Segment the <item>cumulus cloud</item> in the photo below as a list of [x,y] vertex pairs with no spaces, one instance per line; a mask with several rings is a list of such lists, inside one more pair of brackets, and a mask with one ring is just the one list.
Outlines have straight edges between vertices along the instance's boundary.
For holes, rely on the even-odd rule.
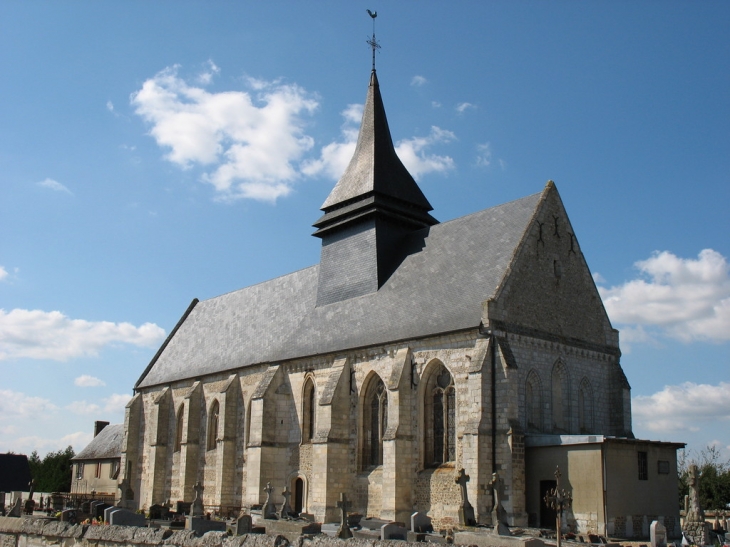
[[117,323],[102,321],[96,322],[70,318],[58,311],[47,312],[39,310],[14,309],[8,312],[0,308],[0,360],[19,358],[48,359],[63,361],[76,357],[97,355],[99,350],[108,345],[120,343],[146,347],[153,347],[159,344],[165,336],[164,330],[153,323],[146,323],[138,327],[128,323]]
[[74,381],[74,385],[81,387],[97,387],[104,386],[107,384],[100,379],[89,375],[83,375],[78,377]]
[[42,181],[38,182],[37,185],[46,188],[56,191],[68,193],[68,194],[72,195],[72,192],[65,186],[57,181],[50,178],[47,178]]
[[[322,174],[336,180],[342,175],[353,155],[357,142],[359,127],[362,117],[363,105],[353,105],[348,106],[341,114],[345,120],[342,129],[341,139],[322,147],[320,158],[303,162],[302,173],[311,176]],[[443,172],[454,168],[454,160],[450,157],[428,153],[429,147],[455,140],[455,135],[450,131],[433,126],[429,134],[424,137],[415,137],[398,141],[395,145],[396,152],[405,166],[415,178],[431,172]]]
[[15,419],[43,415],[43,414],[56,411],[58,409],[50,400],[39,397],[29,396],[23,393],[5,389],[0,389],[0,416],[3,419],[11,418]]
[[422,137],[415,137],[399,141],[395,146],[398,156],[414,178],[418,178],[422,175],[432,172],[444,172],[453,169],[455,165],[452,157],[426,153],[429,147],[439,144],[444,144],[455,140],[455,134],[432,125],[429,135]]
[[114,112],[114,106],[111,100],[108,100],[106,103],[106,107],[108,111],[113,112]]
[[103,414],[106,415],[118,413],[123,414],[126,406],[132,395],[124,394],[113,394],[108,397],[101,399],[101,404],[85,401],[87,400],[75,401],[66,406],[66,410],[78,415],[93,415],[98,416]]
[[476,106],[470,103],[466,102],[461,102],[463,103],[459,103],[456,107],[456,111],[460,114],[463,114],[466,110],[470,109],[474,109],[477,107]]
[[656,333],[686,342],[698,341],[723,342],[730,341],[730,268],[725,257],[710,248],[701,251],[696,259],[679,257],[667,251],[654,253],[649,259],[634,263],[639,272],[639,278],[627,282],[622,285],[607,288],[602,286],[598,288],[607,311],[613,322],[629,326],[635,329],[642,328],[644,333]]
[[424,77],[419,75],[415,75],[412,79],[411,81],[411,85],[414,86],[418,87],[423,86],[426,82],[427,84],[427,79]]
[[697,384],[690,382],[686,382],[680,385],[672,386],[665,386],[661,391],[649,396],[635,396],[632,401],[632,415],[637,425],[658,433],[666,433],[686,431],[696,432],[700,430],[700,426],[705,426],[711,421],[730,422],[730,383],[721,382],[717,385]]
[[9,274],[8,273],[6,269],[2,266],[0,266],[0,281],[4,280]]
[[[167,149],[166,159],[185,169],[198,165],[205,169],[202,180],[212,185],[222,198],[248,198],[272,202],[289,193],[300,174],[298,166],[304,154],[313,147],[313,139],[305,133],[304,115],[313,113],[319,103],[298,85],[249,79],[247,83],[249,90],[212,93],[188,83],[178,76],[178,65],[165,69],[143,83],[142,88],[130,96],[135,112],[151,126],[150,132],[159,146]],[[219,69],[211,62],[208,68],[209,80]]]
[[197,76],[196,80],[202,85],[206,85],[210,84],[214,76],[220,73],[220,69],[212,60],[208,60],[205,69]]
[[36,450],[42,459],[48,452],[62,450],[71,445],[76,453],[78,453],[89,444],[93,437],[93,433],[81,432],[75,432],[56,439],[50,439],[37,436],[27,436],[3,441],[3,446],[10,450],[15,452],[28,454],[34,450]]

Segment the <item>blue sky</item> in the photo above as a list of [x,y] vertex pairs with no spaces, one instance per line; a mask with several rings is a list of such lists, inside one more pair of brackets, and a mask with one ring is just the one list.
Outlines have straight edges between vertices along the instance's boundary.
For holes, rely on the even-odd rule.
[[0,451],[44,453],[71,445],[78,451],[90,440],[94,419],[120,422],[135,381],[193,298],[205,299],[315,264],[319,260],[320,240],[310,237],[319,209],[349,157],[369,77],[371,20],[364,9],[377,10],[378,74],[394,141],[442,222],[542,190],[548,178],[555,181],[614,325],[621,330],[623,367],[632,386],[635,434],[641,438],[687,442],[694,451],[713,443],[730,455],[730,4],[726,2],[383,2],[379,5],[350,2],[9,2],[0,4],[0,435]]

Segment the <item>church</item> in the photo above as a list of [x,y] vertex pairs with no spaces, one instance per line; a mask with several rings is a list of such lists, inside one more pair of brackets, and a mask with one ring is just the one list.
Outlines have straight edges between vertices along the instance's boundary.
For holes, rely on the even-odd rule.
[[[310,514],[318,522],[339,521],[338,499],[345,492],[354,513],[408,523],[413,511],[427,512],[437,527],[458,526],[461,495],[456,479],[462,469],[469,478],[465,488],[479,524],[491,524],[493,472],[502,483],[501,501],[510,526],[552,525],[542,500],[558,464],[563,476],[560,486],[574,492],[568,525],[578,531],[637,535],[646,520],[661,516],[670,532],[677,517],[676,444],[638,441],[632,435],[630,387],[620,365],[619,332],[612,327],[555,184],[551,180],[538,193],[446,222],[436,221],[430,203],[395,153],[376,72],[372,69],[355,155],[321,208],[313,235],[321,240],[321,260],[317,265],[204,301],[193,300],[137,382],[126,410],[121,465],[128,501],[135,508],[193,500],[193,486],[200,481],[206,510],[223,516],[265,502],[267,482],[274,486],[273,502],[288,486],[294,511]],[[657,495],[639,499],[646,489]]]

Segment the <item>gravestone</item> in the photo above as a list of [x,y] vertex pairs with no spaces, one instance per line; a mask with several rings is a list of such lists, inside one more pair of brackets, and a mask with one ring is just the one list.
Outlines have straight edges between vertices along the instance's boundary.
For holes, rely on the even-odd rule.
[[273,488],[270,482],[267,482],[264,492],[266,493],[266,500],[262,508],[263,519],[277,519],[276,511],[275,507],[271,498],[271,493],[273,492]]
[[144,515],[122,508],[119,508],[109,513],[109,525],[135,526],[138,527],[146,527],[146,520]]
[[60,521],[65,522],[72,524],[77,524],[77,511],[74,509],[67,509],[62,511],[61,512],[60,517]]
[[17,497],[14,505],[9,511],[7,516],[12,517],[21,517],[22,513],[22,499],[19,497]]
[[203,499],[202,495],[204,488],[199,480],[193,487],[194,495],[191,510],[191,517],[202,517],[204,514]]
[[104,511],[112,505],[104,502],[98,502],[93,505],[93,509],[89,512],[93,518],[100,519],[104,518]]
[[224,521],[209,520],[205,518],[195,517],[190,516],[186,517],[185,528],[187,530],[193,531],[199,538],[208,532],[213,531],[226,532],[226,522]]
[[177,501],[176,504],[176,513],[180,515],[190,515],[192,504],[191,502]]
[[652,521],[650,528],[650,539],[651,547],[666,547],[666,529],[663,524],[657,521]]
[[109,522],[111,512],[115,511],[116,510],[121,508],[117,506],[110,506],[105,509],[103,514],[104,518],[104,522],[107,523]]
[[230,528],[233,535],[241,535],[248,534],[252,532],[252,519],[250,515],[246,514],[241,514],[236,518],[231,521]]
[[425,513],[420,512],[416,512],[411,515],[411,531],[417,533],[429,533],[433,532],[433,528],[431,520]]
[[340,493],[340,501],[337,502],[337,507],[341,509],[341,519],[340,526],[337,532],[336,537],[341,539],[345,539],[352,538],[353,536],[348,524],[347,517],[347,510],[349,507],[349,502],[347,501],[345,493]]
[[291,517],[290,513],[294,512],[290,505],[290,501],[291,493],[287,485],[283,493],[282,491],[282,496],[284,497],[284,501],[278,513],[278,517],[281,519],[286,519]]
[[380,540],[407,540],[407,529],[398,523],[392,522],[382,526],[381,531]]
[[497,472],[493,472],[491,481],[487,484],[493,489],[493,498],[492,521],[494,533],[501,536],[511,536],[508,525],[507,513],[502,504],[502,500],[504,495],[504,482],[499,476]]
[[460,524],[466,526],[476,526],[474,510],[469,501],[466,486],[467,482],[469,482],[470,478],[469,476],[465,474],[465,470],[462,468],[454,482],[460,486],[461,500],[461,504],[458,512]]
[[149,518],[152,520],[170,520],[170,511],[168,507],[160,504],[154,504],[149,509]]

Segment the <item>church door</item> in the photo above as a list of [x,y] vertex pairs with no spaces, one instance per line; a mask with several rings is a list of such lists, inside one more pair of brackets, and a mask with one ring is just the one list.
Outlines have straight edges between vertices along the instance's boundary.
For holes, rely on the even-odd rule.
[[553,509],[547,506],[545,502],[545,497],[548,492],[556,487],[556,480],[544,480],[540,482],[540,527],[547,529],[556,529],[556,524],[557,512]]
[[302,512],[303,508],[304,486],[302,478],[296,478],[294,485],[294,511],[298,513]]

